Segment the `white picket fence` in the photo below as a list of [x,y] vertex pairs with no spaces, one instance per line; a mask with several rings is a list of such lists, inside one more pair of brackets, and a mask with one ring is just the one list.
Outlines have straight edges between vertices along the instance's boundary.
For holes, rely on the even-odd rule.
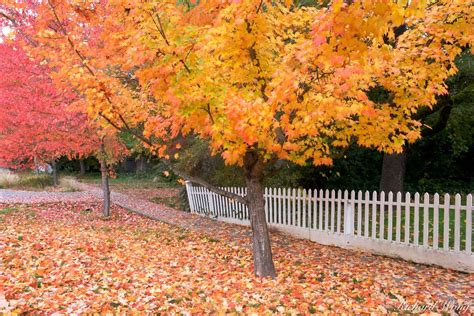
[[[297,237],[311,240],[323,244],[363,250],[384,255],[401,258],[419,263],[432,264],[467,272],[474,272],[473,236],[472,215],[473,206],[471,193],[464,198],[457,194],[453,198],[448,194],[441,196],[437,194],[401,194],[354,191],[312,190],[277,188],[265,188],[265,212],[269,226]],[[236,201],[214,193],[203,187],[187,182],[186,186],[191,212],[236,224],[250,225],[247,207]],[[246,188],[231,187],[223,189],[242,196],[246,194]]]

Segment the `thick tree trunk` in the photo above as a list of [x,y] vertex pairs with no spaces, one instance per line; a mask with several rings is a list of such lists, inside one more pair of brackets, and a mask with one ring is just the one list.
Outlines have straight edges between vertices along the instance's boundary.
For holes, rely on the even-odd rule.
[[79,160],[80,174],[81,176],[85,175],[86,171],[85,161],[82,159]]
[[272,255],[271,246],[268,228],[265,216],[265,206],[263,182],[263,163],[260,161],[257,153],[250,152],[245,155],[244,162],[244,166],[247,189],[248,191],[247,196],[252,232],[254,271],[257,276],[262,277],[276,277],[276,273]]
[[110,215],[110,190],[109,185],[108,172],[107,165],[105,159],[101,159],[100,161],[101,171],[102,184],[103,194],[103,213],[104,217],[109,217]]
[[383,160],[382,171],[379,190],[387,193],[391,191],[391,192],[395,193],[404,191],[404,181],[406,165],[406,152],[398,154],[384,154]]
[[59,182],[57,168],[56,162],[54,159],[51,164],[52,164],[52,170],[53,184],[54,186],[58,186]]
[[136,173],[146,172],[146,161],[145,157],[140,157],[136,162]]

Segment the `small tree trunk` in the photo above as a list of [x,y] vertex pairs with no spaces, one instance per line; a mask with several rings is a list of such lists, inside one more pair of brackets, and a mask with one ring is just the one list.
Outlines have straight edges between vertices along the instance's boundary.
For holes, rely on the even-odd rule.
[[108,172],[107,165],[105,159],[101,159],[100,161],[101,171],[102,184],[103,194],[103,213],[104,217],[109,217],[110,215],[110,190],[109,185]]
[[39,167],[38,160],[36,156],[35,155],[33,159],[34,165],[34,169],[35,167],[34,171],[35,173],[39,173]]
[[54,159],[51,164],[52,166],[52,170],[53,184],[54,186],[58,186],[59,182],[58,176],[57,169],[56,161]]
[[248,192],[247,195],[249,212],[252,231],[254,270],[255,274],[260,277],[276,277],[276,273],[272,255],[271,246],[268,228],[265,216],[265,206],[263,182],[263,164],[259,159],[258,154],[253,152],[248,152],[244,158],[244,168],[247,188]]
[[80,159],[79,162],[80,172],[80,176],[84,176],[86,172],[85,161],[82,159]]
[[404,192],[404,181],[406,162],[406,152],[398,154],[384,154],[383,159],[382,171],[379,190],[387,193],[391,191],[392,193],[400,192]]

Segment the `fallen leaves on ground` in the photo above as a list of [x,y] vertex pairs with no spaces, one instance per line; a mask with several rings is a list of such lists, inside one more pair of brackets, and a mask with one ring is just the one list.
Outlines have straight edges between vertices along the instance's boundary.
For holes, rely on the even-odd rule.
[[99,203],[82,202],[29,205],[0,205],[0,310],[31,313],[44,312],[168,312],[203,313],[220,312],[263,313],[267,312],[301,314],[328,312],[332,313],[349,312],[355,313],[396,311],[401,302],[405,301],[410,304],[454,300],[459,304],[472,300],[472,277],[467,274],[334,248],[298,240],[279,234],[273,234],[276,264],[279,275],[276,279],[260,279],[253,276],[251,252],[248,247],[248,228],[236,228],[230,237],[220,234],[210,235],[178,228],[139,216],[114,206],[112,210],[112,217],[106,220],[101,217]]

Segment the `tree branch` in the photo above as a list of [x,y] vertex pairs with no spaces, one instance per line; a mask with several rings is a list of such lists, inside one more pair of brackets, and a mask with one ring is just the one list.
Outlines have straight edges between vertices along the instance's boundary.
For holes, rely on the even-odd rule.
[[85,57],[81,54],[75,46],[61,22],[58,15],[57,16],[56,8],[52,5],[50,1],[48,0],[48,4],[51,9],[54,16],[57,24],[63,34],[66,38],[69,44],[75,53],[80,59],[82,64],[92,76],[96,76],[93,70],[87,65],[87,61]]
[[3,12],[0,12],[0,16],[2,16],[9,21],[13,26],[20,34],[24,39],[30,43],[33,47],[37,47],[38,45],[39,44],[22,30],[21,31],[20,27],[15,19],[9,16]]
[[210,191],[236,201],[244,205],[248,205],[248,201],[245,196],[241,196],[236,194],[219,188],[202,179],[197,177],[191,176],[173,167],[169,161],[163,159],[162,162],[176,174],[184,179],[202,186],[206,188]]

